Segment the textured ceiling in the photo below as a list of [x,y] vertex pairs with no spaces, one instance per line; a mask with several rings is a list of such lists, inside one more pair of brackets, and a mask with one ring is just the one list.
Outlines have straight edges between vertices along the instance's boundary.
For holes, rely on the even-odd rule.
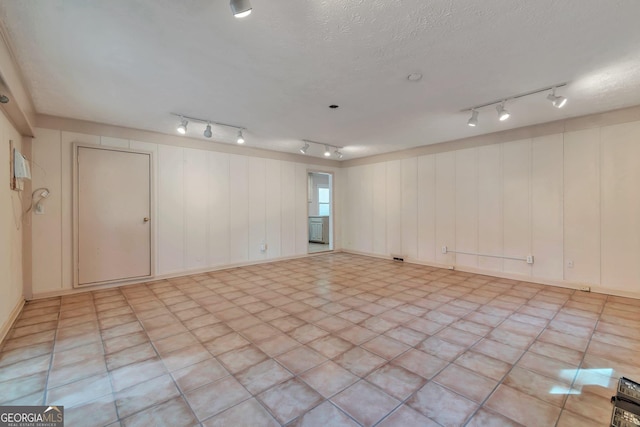
[[[256,147],[295,152],[306,139],[344,146],[345,160],[638,104],[640,99],[640,2],[636,0],[294,0],[253,0],[254,13],[241,21],[232,17],[227,0],[0,0],[0,14],[37,109],[41,113],[175,134],[176,121],[170,111],[247,127],[247,144]],[[558,92],[571,100],[562,111],[551,107],[544,94],[522,98],[507,104],[513,118],[498,123],[494,107],[481,108],[478,128],[469,128],[463,108],[566,81],[570,84]],[[234,131],[214,128],[214,139],[232,143]],[[191,124],[190,136],[201,138],[204,125]],[[406,75],[417,72],[424,75],[420,82],[409,82]],[[312,147],[310,155],[321,155],[321,147]],[[329,104],[339,104],[339,110],[329,110]]]

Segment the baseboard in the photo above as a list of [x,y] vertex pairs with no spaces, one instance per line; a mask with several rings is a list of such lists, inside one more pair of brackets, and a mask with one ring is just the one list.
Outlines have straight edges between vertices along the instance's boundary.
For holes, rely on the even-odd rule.
[[4,341],[11,328],[17,319],[20,314],[25,303],[25,299],[21,297],[11,312],[8,318],[2,325],[0,329],[0,350],[4,344]]
[[[135,280],[115,282],[103,285],[85,286],[77,288],[68,288],[52,291],[42,292],[33,294],[32,300],[35,300],[48,298],[82,293],[113,288],[163,280],[179,277],[212,272],[236,268],[262,264],[303,258],[316,256],[326,254],[327,252],[306,254],[260,260],[255,260],[246,262],[229,264],[224,264],[197,269],[185,270],[172,272],[153,276]],[[335,252],[341,252],[337,249]]]
[[[442,264],[427,261],[404,258],[404,262],[438,268],[450,269],[452,270],[501,278],[564,288],[568,289],[579,290],[585,283],[577,283],[561,280],[557,280],[533,277],[523,275],[483,269],[465,266]],[[590,284],[590,292],[609,295],[636,299],[640,299],[640,292],[633,292],[616,289],[612,289]],[[345,249],[341,252],[389,260],[392,260],[392,255],[387,255],[373,254]]]

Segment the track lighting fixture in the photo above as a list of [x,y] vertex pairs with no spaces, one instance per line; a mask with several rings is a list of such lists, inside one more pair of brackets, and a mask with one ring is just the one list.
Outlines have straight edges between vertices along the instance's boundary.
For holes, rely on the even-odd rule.
[[212,126],[219,126],[237,129],[238,131],[236,140],[238,144],[243,144],[245,141],[243,134],[244,127],[238,126],[217,122],[211,120],[205,119],[186,116],[182,114],[172,113],[170,114],[180,118],[180,123],[176,130],[182,135],[187,135],[187,126],[189,121],[206,124],[206,127],[202,135],[207,138],[212,138],[213,134],[212,130]]
[[552,89],[552,93],[547,96],[547,99],[552,102],[552,105],[557,108],[561,108],[565,106],[567,102],[567,98],[566,98],[562,96],[556,96],[555,92],[557,87],[553,87]]
[[565,97],[556,95],[556,89],[562,87],[567,86],[568,83],[561,83],[555,85],[507,97],[477,105],[461,110],[461,112],[471,112],[471,118],[467,121],[468,126],[473,127],[478,126],[479,109],[490,106],[495,106],[498,113],[499,121],[506,121],[510,116],[509,111],[505,108],[505,104],[509,101],[528,96],[540,93],[551,91],[546,98],[551,101],[554,107],[561,108],[567,103],[567,99]]
[[496,111],[497,109],[499,119],[500,121],[504,121],[508,119],[510,117],[510,113],[505,109],[505,102],[507,101],[503,101],[502,103],[496,106]]
[[180,125],[177,128],[178,133],[185,135],[187,131],[188,120],[187,120],[183,118],[182,117]]
[[312,144],[314,144],[325,147],[323,153],[324,157],[332,157],[332,150],[334,150],[333,153],[338,159],[342,159],[343,153],[339,150],[343,148],[343,147],[333,145],[325,143],[317,142],[309,140],[303,140],[304,144],[299,150],[301,154],[308,154],[308,151]]
[[468,121],[468,126],[472,127],[476,127],[478,123],[478,118],[479,112],[473,108],[471,117]]
[[252,6],[251,5],[250,0],[230,0],[230,6],[234,17],[239,18],[243,18],[251,14],[252,10]]

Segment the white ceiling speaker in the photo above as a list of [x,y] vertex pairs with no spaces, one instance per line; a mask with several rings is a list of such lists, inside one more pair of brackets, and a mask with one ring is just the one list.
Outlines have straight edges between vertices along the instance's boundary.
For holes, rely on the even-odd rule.
[[504,105],[506,101],[503,101],[503,102],[496,106],[496,111],[497,109],[499,119],[500,121],[504,121],[508,119],[510,117],[510,113],[506,110]]
[[479,113],[476,109],[472,110],[472,115],[467,124],[471,127],[476,127],[478,124],[478,117]]
[[230,6],[234,17],[239,18],[243,18],[251,14],[252,10],[252,6],[251,5],[250,0],[230,0]]
[[567,102],[567,98],[562,96],[556,96],[555,92],[557,88],[553,87],[555,88],[552,88],[552,93],[547,96],[547,99],[552,102],[552,105],[557,108],[561,108],[565,106]]

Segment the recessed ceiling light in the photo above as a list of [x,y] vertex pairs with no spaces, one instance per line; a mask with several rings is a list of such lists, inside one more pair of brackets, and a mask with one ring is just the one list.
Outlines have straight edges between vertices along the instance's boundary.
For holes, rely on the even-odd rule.
[[331,109],[335,109],[339,108],[339,106],[334,104],[333,104],[328,107]]
[[421,73],[412,73],[407,76],[407,79],[412,82],[416,82],[421,80],[423,76]]

